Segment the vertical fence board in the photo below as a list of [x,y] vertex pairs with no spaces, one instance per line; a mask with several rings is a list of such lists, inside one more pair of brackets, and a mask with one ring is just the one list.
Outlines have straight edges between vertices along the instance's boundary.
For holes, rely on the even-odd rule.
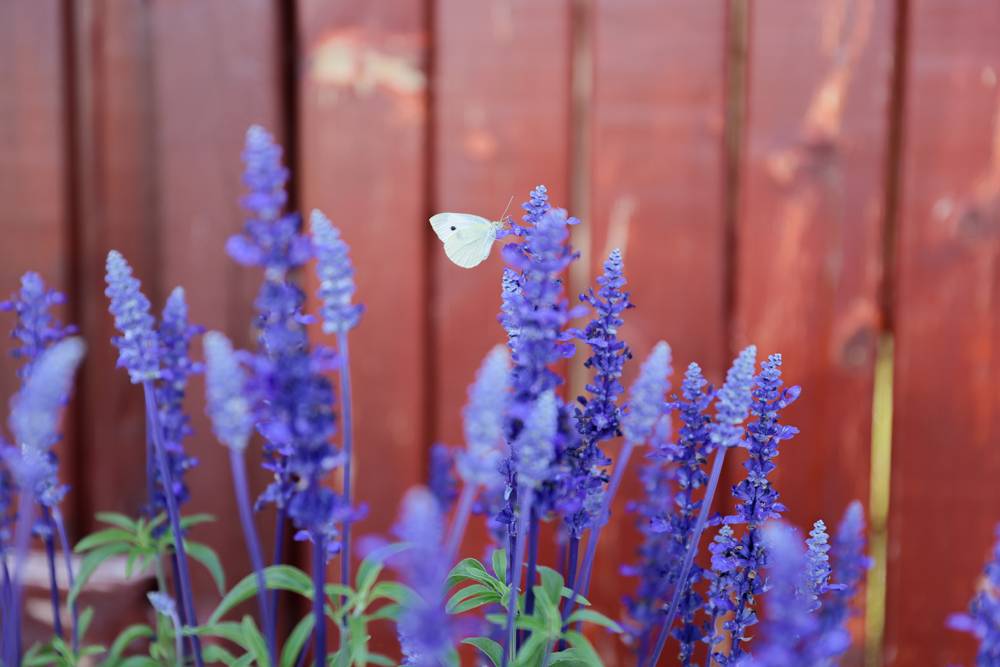
[[[269,0],[242,2],[238,9],[227,4],[187,1],[150,4],[150,40],[153,46],[152,78],[155,113],[151,129],[157,160],[154,174],[158,251],[157,268],[163,299],[175,285],[185,286],[192,322],[228,333],[237,345],[251,348],[252,300],[262,278],[261,272],[240,267],[225,255],[225,240],[241,228],[243,216],[238,201],[244,191],[240,154],[247,126],[254,123],[265,125],[281,140],[284,133],[281,105],[279,22],[277,5]],[[195,435],[185,443],[188,453],[198,457],[200,466],[187,474],[192,500],[188,511],[213,513],[220,521],[195,530],[195,538],[206,542],[219,552],[233,582],[251,568],[236,517],[237,510],[231,486],[227,451],[215,440],[205,414],[203,377],[192,378],[187,404]],[[260,467],[259,449],[255,447],[247,454],[253,492],[262,491],[271,475]],[[263,544],[271,544],[274,524],[271,512],[265,512],[258,523]],[[209,602],[214,599],[209,579],[203,578],[200,588]],[[192,354],[201,358],[200,341],[196,341]],[[192,104],[192,100],[215,100],[210,104]],[[226,28],[238,19],[239,31]]]
[[970,664],[973,640],[943,627],[948,614],[965,608],[974,590],[1000,515],[1000,458],[996,455],[1000,434],[1000,300],[996,294],[1000,279],[1000,104],[1000,46],[994,30],[1000,23],[1000,6],[993,3],[926,1],[911,2],[903,117],[902,170],[897,258],[894,441],[889,531],[889,554],[885,656],[890,665]]
[[[54,0],[32,3],[5,3],[0,6],[0,132],[0,202],[0,223],[5,248],[10,249],[0,266],[0,301],[20,288],[20,275],[29,270],[37,271],[49,286],[65,292],[70,284],[68,241],[69,223],[66,147],[65,47],[60,3]],[[0,403],[6,409],[8,400],[18,388],[16,370],[23,362],[10,357],[16,343],[6,337],[16,321],[15,313],[3,313],[0,317]],[[57,446],[63,480],[75,485],[73,452],[68,439]],[[72,508],[79,491],[75,488],[65,501],[64,514],[75,524]],[[65,321],[71,319],[71,307],[57,308],[58,316]],[[65,430],[70,435],[73,427],[67,422]]]
[[425,236],[421,222],[426,208],[425,146],[427,117],[426,36],[426,2],[417,0],[388,4],[302,0],[297,4],[300,36],[299,120],[301,204],[305,214],[313,208],[321,208],[342,231],[356,265],[357,298],[367,309],[351,338],[351,370],[354,383],[355,457],[353,470],[355,499],[369,506],[369,517],[355,526],[355,536],[374,533],[387,535],[396,518],[399,501],[406,489],[420,479],[427,428],[425,386],[426,309]]
[[[594,4],[591,188],[592,233],[589,251],[591,283],[612,248],[622,248],[626,275],[636,308],[625,313],[621,336],[631,347],[636,358],[626,367],[625,385],[632,381],[644,356],[660,338],[669,342],[673,350],[675,390],[688,363],[696,360],[713,381],[722,379],[726,350],[724,185],[725,5],[694,0],[628,0],[623,2],[599,0]],[[637,473],[644,460],[641,452],[634,459],[610,520],[602,533],[590,595],[597,608],[616,617],[623,615],[622,596],[634,588],[635,581],[617,576],[618,565],[634,562],[637,540],[633,518],[625,513],[626,501],[642,496]],[[606,664],[631,664],[635,659],[617,647],[619,639],[599,633],[594,636]],[[608,448],[616,457],[618,445]]]
[[[519,206],[535,185],[546,184],[554,205],[569,207],[568,177],[570,12],[568,0],[529,2],[525,0],[474,2],[459,0],[438,0],[434,9],[433,132],[433,211],[467,211],[497,220],[511,196],[515,197],[509,213],[518,220],[523,212]],[[454,445],[462,442],[460,410],[466,399],[466,390],[487,351],[506,337],[496,318],[500,303],[500,278],[503,264],[496,246],[489,260],[469,271],[455,266],[447,258],[425,219],[421,221],[422,232],[431,245],[430,258],[433,285],[431,357],[434,405],[433,438]],[[480,555],[479,538],[469,538],[466,553]]]
[[890,2],[831,0],[817,3],[779,2],[755,4],[751,12],[745,161],[742,166],[742,194],[737,227],[735,338],[740,345],[753,341],[760,347],[760,357],[781,351],[786,382],[804,386],[802,398],[786,412],[783,421],[801,428],[801,436],[783,446],[774,482],[789,506],[788,518],[804,529],[821,517],[833,525],[851,500],[867,498],[873,368],[880,323],[879,294],[881,271],[885,155],[893,53],[893,9]]

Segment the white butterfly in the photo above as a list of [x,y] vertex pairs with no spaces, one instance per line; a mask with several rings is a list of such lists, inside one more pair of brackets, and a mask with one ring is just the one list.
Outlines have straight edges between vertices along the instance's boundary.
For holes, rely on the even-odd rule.
[[487,258],[501,228],[501,224],[476,215],[461,213],[446,212],[437,214],[430,218],[430,223],[438,238],[443,242],[446,255],[455,264],[464,268],[471,268],[481,263]]

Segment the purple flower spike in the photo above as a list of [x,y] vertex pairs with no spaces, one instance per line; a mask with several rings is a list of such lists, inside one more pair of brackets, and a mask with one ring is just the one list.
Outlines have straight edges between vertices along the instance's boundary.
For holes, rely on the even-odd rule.
[[547,480],[547,474],[554,452],[554,439],[556,434],[558,410],[553,391],[547,391],[540,396],[519,435],[513,444],[519,486],[535,489],[539,487]]
[[339,231],[321,211],[313,210],[311,217],[311,227],[314,249],[317,260],[316,269],[320,284],[317,294],[322,302],[321,313],[324,333],[342,333],[348,331],[356,326],[363,311],[363,306],[351,303],[355,290],[354,271],[349,255],[349,247],[342,239]]
[[982,667],[993,667],[1000,663],[1000,525],[996,531],[997,541],[994,548],[992,560],[986,564],[981,588],[972,600],[968,613],[952,615],[948,620],[948,625],[953,629],[974,635],[978,639],[977,666]]
[[821,607],[820,597],[829,589],[830,583],[831,568],[829,562],[829,538],[825,524],[822,520],[816,520],[806,542],[807,550],[808,574],[806,580],[806,585],[803,592],[810,602],[810,611],[815,611]]
[[642,444],[648,441],[653,434],[656,425],[666,409],[665,394],[669,386],[669,377],[671,373],[671,350],[666,342],[660,341],[643,363],[638,377],[630,390],[627,414],[623,418],[623,430],[626,440],[636,444]]
[[739,444],[744,436],[743,423],[747,417],[752,399],[751,390],[753,384],[757,349],[752,344],[741,352],[727,373],[726,380],[717,397],[717,413],[710,435],[713,446],[731,447]]
[[465,483],[491,488],[503,483],[498,469],[502,456],[504,411],[508,399],[510,375],[510,356],[505,346],[499,344],[489,352],[477,373],[475,381],[469,388],[468,401],[463,412],[463,420],[466,449],[457,455],[457,469]]
[[207,410],[213,424],[213,429],[218,440],[231,449],[242,451],[246,448],[254,426],[253,416],[246,395],[247,378],[229,340],[222,333],[212,331],[206,334],[203,340],[206,364],[206,374]]
[[132,268],[118,251],[112,250],[107,257],[106,288],[105,293],[110,299],[110,312],[114,316],[115,324],[121,335],[112,340],[119,350],[118,366],[126,368],[133,384],[139,384],[157,379],[160,375],[159,364],[159,339],[154,329],[154,319],[150,312],[150,303],[141,290],[141,282],[133,276]]
[[8,300],[0,302],[0,311],[14,311],[17,316],[17,322],[11,334],[20,344],[18,348],[12,351],[13,356],[24,360],[24,365],[18,369],[18,376],[23,379],[29,374],[35,361],[41,353],[51,345],[76,332],[76,328],[72,326],[62,326],[49,312],[52,306],[64,303],[65,298],[62,293],[47,288],[40,275],[34,272],[26,272],[21,279],[21,289]]
[[831,642],[839,641],[841,646],[840,654],[846,651],[850,643],[850,633],[847,627],[848,619],[859,612],[854,603],[866,573],[872,563],[865,552],[865,526],[864,509],[859,501],[853,501],[848,507],[834,535],[830,552],[832,556],[832,578],[834,583],[827,586],[827,590],[821,598],[821,607],[819,612],[824,632]]
[[403,664],[424,667],[437,667],[448,663],[447,657],[452,649],[452,627],[450,618],[445,609],[445,582],[450,566],[448,555],[443,547],[444,535],[444,521],[437,501],[428,490],[418,487],[409,491],[403,500],[402,515],[395,530],[399,538],[411,546],[398,557],[398,569],[405,582],[414,591],[403,604],[397,627],[404,657]]

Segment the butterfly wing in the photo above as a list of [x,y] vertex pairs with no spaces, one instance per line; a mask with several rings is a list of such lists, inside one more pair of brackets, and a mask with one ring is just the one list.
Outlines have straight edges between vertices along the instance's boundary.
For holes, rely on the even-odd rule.
[[496,229],[493,223],[483,217],[460,213],[440,213],[430,219],[431,226],[438,237],[443,243],[445,252],[449,259],[460,267],[471,268],[479,264],[487,258],[496,236]]

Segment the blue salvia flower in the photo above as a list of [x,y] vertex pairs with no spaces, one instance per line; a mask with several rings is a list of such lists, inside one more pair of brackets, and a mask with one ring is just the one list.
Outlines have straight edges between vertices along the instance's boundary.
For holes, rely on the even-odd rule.
[[[0,561],[4,558],[11,540],[11,528],[15,523],[14,508],[14,482],[8,469],[4,466],[0,466]],[[8,450],[0,436],[0,452]]]
[[452,651],[452,623],[445,609],[446,578],[451,566],[444,548],[444,520],[437,501],[428,490],[418,487],[409,491],[403,501],[402,514],[394,532],[410,547],[398,557],[398,571],[413,592],[403,603],[397,626],[404,657],[403,664],[421,667],[437,667],[448,664],[447,656]]
[[[186,471],[197,465],[197,460],[187,455],[183,446],[183,440],[192,433],[183,405],[189,377],[201,371],[200,365],[193,362],[189,355],[191,340],[201,332],[201,328],[190,323],[188,317],[188,309],[183,288],[177,287],[171,293],[164,307],[158,334],[160,347],[159,356],[161,365],[160,376],[155,385],[156,397],[172,484],[171,491],[180,506],[190,497],[184,479]],[[159,472],[155,470],[158,492],[150,508],[150,513],[155,514],[165,509],[162,487]]]
[[592,289],[579,297],[594,310],[594,317],[583,330],[573,331],[574,336],[588,344],[592,351],[584,365],[593,371],[594,377],[586,386],[588,395],[577,398],[580,405],[574,412],[576,428],[581,437],[580,445],[566,452],[564,464],[569,468],[559,493],[558,505],[570,534],[578,536],[596,521],[607,479],[603,468],[611,463],[601,448],[601,442],[620,435],[621,409],[617,401],[624,390],[620,382],[624,364],[631,356],[628,346],[618,338],[618,329],[624,323],[621,314],[631,306],[628,293],[623,291],[625,281],[620,250],[614,249],[605,262],[603,274],[597,278],[599,288],[596,292]]
[[554,455],[554,442],[557,430],[558,406],[554,393],[546,390],[538,399],[513,445],[513,452],[519,486],[537,489],[548,479],[548,470]]
[[59,416],[72,387],[74,375],[85,351],[84,342],[78,338],[67,338],[53,345],[39,356],[20,390],[12,399],[9,425],[17,446],[20,450],[19,460],[13,463],[13,471],[22,489],[29,489],[41,504],[52,507],[59,503],[65,493],[65,488],[59,484],[56,465],[49,449],[59,440]]
[[247,382],[246,374],[239,361],[230,341],[221,333],[212,331],[206,334],[203,340],[206,364],[206,378],[207,410],[213,425],[213,430],[219,441],[228,447],[240,451],[245,450],[254,428],[254,417],[246,394]]
[[747,461],[743,464],[748,475],[733,488],[733,495],[739,501],[735,515],[726,517],[724,521],[731,524],[746,524],[747,529],[740,541],[739,557],[742,562],[731,581],[735,603],[733,617],[724,624],[732,637],[730,659],[739,657],[743,651],[743,643],[747,641],[746,630],[758,621],[754,608],[755,598],[764,591],[764,581],[761,573],[767,562],[767,556],[761,532],[765,520],[780,517],[785,508],[778,500],[778,494],[768,480],[768,476],[775,468],[773,460],[778,454],[779,442],[792,438],[799,431],[795,428],[778,423],[778,413],[797,399],[800,393],[799,387],[782,388],[781,369],[781,355],[773,354],[763,363],[760,373],[755,380],[751,412],[756,418],[747,427],[747,438],[741,444],[750,451]]
[[442,512],[445,513],[450,509],[458,495],[458,484],[454,473],[455,451],[450,447],[442,443],[436,443],[429,451],[428,488],[439,503]]
[[24,360],[24,364],[18,369],[18,376],[23,379],[28,376],[35,361],[41,353],[51,345],[76,332],[76,328],[72,326],[63,326],[50,312],[51,307],[65,302],[65,296],[60,292],[48,289],[40,275],[34,272],[27,272],[21,278],[21,289],[8,300],[0,302],[0,311],[14,311],[18,317],[10,336],[19,342],[19,347],[11,351],[14,357]]
[[324,333],[344,333],[356,326],[363,311],[363,305],[351,304],[355,290],[354,271],[349,255],[349,247],[342,239],[339,232],[325,215],[317,210],[313,210],[311,216],[311,227],[314,249],[317,261],[317,274],[320,284],[317,294],[322,302],[321,313]]
[[498,316],[498,320],[504,328],[510,344],[519,334],[517,318],[519,298],[521,287],[521,278],[517,272],[509,268],[504,268],[501,283],[501,311]]
[[[641,500],[628,504],[628,510],[637,516],[637,526],[642,535],[642,541],[637,552],[639,562],[621,567],[621,574],[638,578],[635,594],[623,599],[629,615],[628,629],[638,654],[643,657],[648,651],[649,633],[662,618],[660,610],[665,603],[670,584],[671,563],[677,558],[674,540],[666,529],[674,512],[673,494],[675,477],[674,471],[661,456],[648,456],[638,473],[643,492]],[[651,444],[656,451],[665,446],[671,436],[671,422],[668,414],[658,421]]]
[[630,389],[627,414],[622,418],[622,429],[626,440],[638,444],[644,443],[650,440],[657,423],[665,412],[665,394],[669,386],[669,377],[671,373],[671,350],[666,342],[660,341],[654,347],[651,353],[643,363],[638,377]]
[[113,250],[107,255],[106,272],[106,294],[110,300],[110,312],[114,317],[115,325],[121,334],[112,340],[119,350],[118,367],[125,367],[133,384],[139,384],[157,379],[159,375],[159,339],[155,331],[155,321],[150,312],[150,303],[141,290],[140,281],[133,276],[132,268],[118,251]]
[[825,524],[822,520],[816,520],[806,542],[808,571],[803,593],[810,601],[810,610],[815,611],[821,607],[820,597],[829,590],[830,584],[831,568],[829,562],[829,538]]
[[459,474],[466,484],[473,484],[493,489],[503,482],[498,468],[502,457],[504,414],[509,392],[510,358],[507,348],[499,344],[489,352],[479,368],[474,383],[469,387],[467,403],[463,411],[463,421],[466,449],[457,454],[456,463]]
[[551,208],[549,201],[547,189],[545,185],[540,185],[531,191],[529,197],[529,201],[522,204],[522,208],[525,212],[523,218],[524,222],[530,225],[536,224]]
[[829,585],[821,600],[822,605],[819,612],[824,633],[831,645],[833,651],[839,643],[841,654],[848,649],[851,639],[847,624],[851,616],[859,612],[852,604],[859,592],[866,572],[872,563],[865,552],[865,521],[863,507],[859,501],[853,501],[848,507],[834,535],[831,550],[833,583]]
[[996,530],[997,541],[994,547],[992,558],[986,565],[980,588],[972,600],[967,613],[953,615],[947,620],[951,628],[972,634],[978,639],[977,667],[994,667],[1000,663],[1000,525]]
[[736,610],[731,596],[733,581],[738,571],[740,542],[734,537],[733,529],[727,525],[723,525],[708,548],[710,555],[710,571],[702,571],[703,576],[709,580],[704,607],[707,618],[703,628],[702,641],[708,645],[712,660],[724,665],[727,660],[726,656],[715,652],[715,647],[725,639],[720,631],[720,618]]
[[241,233],[231,237],[226,244],[227,253],[238,263],[249,266],[259,266],[278,279],[290,270],[302,265],[310,259],[312,250],[308,239],[300,233],[300,221],[296,214],[281,214],[287,201],[286,184],[290,175],[281,163],[282,151],[269,133],[260,126],[255,125],[248,128],[243,156],[245,166],[243,180],[249,191],[241,202],[249,216]]
[[[673,401],[671,407],[677,410],[681,423],[678,442],[665,444],[652,454],[654,458],[669,462],[675,466],[675,482],[677,491],[673,498],[673,508],[659,520],[664,539],[670,543],[664,546],[660,566],[666,584],[672,585],[679,575],[679,565],[691,539],[701,502],[695,499],[695,491],[705,486],[708,478],[704,465],[710,448],[709,435],[710,419],[706,412],[714,396],[698,365],[693,363],[688,366],[681,387],[681,397]],[[694,587],[704,574],[701,567],[693,563],[678,608],[680,626],[673,632],[680,645],[679,659],[683,665],[689,665],[695,644],[702,638],[702,632],[694,622],[694,616],[704,601]],[[666,594],[662,584],[657,593]]]

